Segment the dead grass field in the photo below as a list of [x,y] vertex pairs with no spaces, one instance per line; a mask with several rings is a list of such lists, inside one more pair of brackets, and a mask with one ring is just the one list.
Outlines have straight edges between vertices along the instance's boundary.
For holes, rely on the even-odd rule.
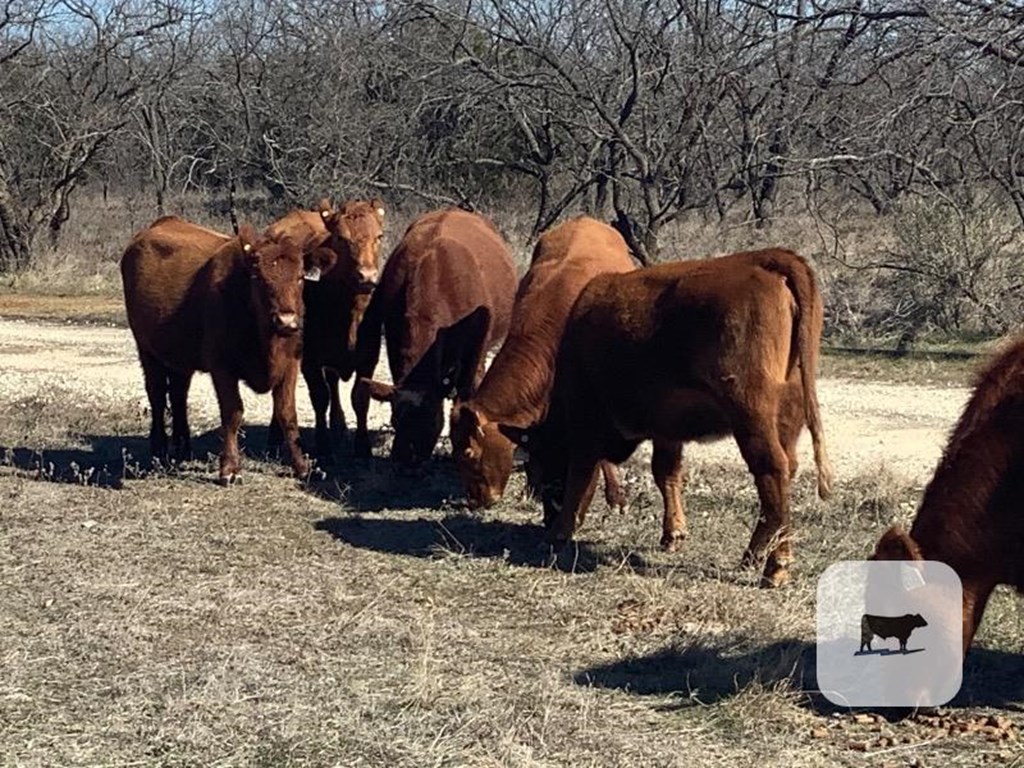
[[[756,511],[756,493],[732,446],[723,442],[690,451],[690,537],[680,555],[657,550],[659,501],[641,455],[626,466],[630,510],[622,516],[597,504],[581,534],[574,564],[564,570],[541,569],[539,512],[521,497],[521,476],[501,506],[478,514],[465,511],[450,460],[441,455],[421,475],[396,474],[385,461],[353,462],[345,452],[312,483],[299,483],[279,463],[251,457],[265,442],[266,399],[247,395],[247,471],[241,487],[215,486],[215,411],[208,382],[197,376],[192,398],[198,460],[170,470],[146,468],[144,400],[130,337],[123,329],[0,321],[0,764],[15,766],[112,765],[169,766],[939,766],[1024,765],[1024,603],[1004,590],[995,596],[967,665],[963,692],[949,707],[912,715],[838,711],[816,694],[813,641],[815,578],[831,561],[865,556],[890,520],[908,520],[966,393],[962,370],[931,363],[895,383],[855,362],[828,360],[820,386],[826,430],[842,479],[832,502],[816,501],[807,457],[795,488],[798,566],[792,587],[772,592],[756,589],[755,575],[735,569]],[[387,443],[383,411],[373,412],[379,440]],[[300,417],[309,425],[308,403],[302,391]]]

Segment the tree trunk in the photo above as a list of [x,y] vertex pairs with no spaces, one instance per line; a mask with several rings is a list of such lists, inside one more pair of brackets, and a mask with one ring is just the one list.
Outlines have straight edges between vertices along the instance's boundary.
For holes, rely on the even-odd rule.
[[11,194],[2,171],[0,171],[0,272],[15,272],[27,268],[31,261],[31,232],[21,221],[16,204]]

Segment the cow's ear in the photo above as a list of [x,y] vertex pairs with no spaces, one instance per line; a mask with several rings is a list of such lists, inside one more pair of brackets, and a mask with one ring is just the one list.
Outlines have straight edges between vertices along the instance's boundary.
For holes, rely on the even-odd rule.
[[460,421],[464,424],[463,428],[466,434],[476,433],[480,437],[484,437],[484,426],[489,422],[487,418],[477,410],[469,404],[464,402],[454,405],[452,415],[454,420]]
[[885,532],[879,541],[871,558],[873,560],[923,560],[920,549],[910,536],[898,526],[893,526]]
[[395,397],[397,390],[393,385],[373,380],[366,380],[367,391],[372,399],[383,402],[391,402]]
[[314,282],[319,280],[322,275],[330,271],[335,265],[337,261],[337,254],[333,249],[324,247],[318,247],[304,254],[304,275],[305,279]]
[[331,217],[334,213],[334,210],[328,197],[324,197],[319,201],[315,207],[315,209],[325,221]]
[[375,196],[370,202],[371,206],[379,219],[383,221],[386,211],[383,200]]
[[241,250],[247,263],[255,263],[256,259],[256,253],[259,236],[252,224],[247,223],[240,226],[237,235]]

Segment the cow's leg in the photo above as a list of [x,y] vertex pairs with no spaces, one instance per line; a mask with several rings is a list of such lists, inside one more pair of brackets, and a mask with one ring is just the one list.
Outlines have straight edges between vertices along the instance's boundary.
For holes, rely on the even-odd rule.
[[298,362],[294,361],[287,369],[282,378],[272,390],[274,416],[285,439],[285,444],[289,452],[292,468],[297,476],[302,477],[308,473],[309,465],[301,446],[297,420],[295,394],[298,375]]
[[595,465],[592,474],[591,479],[584,492],[580,500],[576,520],[575,529],[580,529],[584,523],[595,494],[599,475],[599,468]]
[[330,369],[325,369],[324,373],[330,393],[330,427],[331,433],[335,440],[340,441],[343,437],[347,430],[346,420],[340,397],[340,377],[336,370]]
[[781,586],[789,581],[788,567],[793,559],[790,538],[789,497],[790,476],[787,455],[779,440],[775,419],[764,419],[752,414],[745,428],[737,429],[736,438],[742,455],[755,480],[760,501],[761,514],[743,558],[743,566],[765,560],[761,586]]
[[548,531],[549,540],[555,548],[559,548],[572,538],[583,501],[589,496],[593,496],[596,479],[598,458],[590,450],[574,451],[570,454],[561,507],[555,507],[553,515],[545,521]]
[[172,420],[172,437],[176,459],[180,461],[188,460],[192,454],[190,436],[190,430],[187,413],[187,400],[193,373],[173,371],[169,376],[169,390]]
[[990,579],[982,580],[966,577],[962,582],[963,608],[963,653],[965,657],[968,649],[981,622],[987,602],[996,584]]
[[797,473],[798,467],[797,443],[805,423],[805,418],[802,386],[799,380],[799,369],[794,369],[793,374],[784,389],[780,404],[778,423],[778,430],[779,440],[785,450],[789,466],[789,476],[792,480]]
[[331,444],[327,421],[327,414],[330,401],[330,393],[323,368],[318,364],[308,364],[304,361],[302,367],[302,374],[307,386],[315,417],[315,443],[318,456],[327,458],[331,453]]
[[607,505],[611,508],[618,508],[620,512],[625,510],[626,502],[626,497],[618,476],[616,465],[609,461],[601,461],[600,466],[601,472],[603,476],[605,497]]
[[146,391],[151,413],[151,423],[149,435],[149,439],[151,458],[155,460],[162,460],[167,458],[167,438],[165,426],[165,417],[167,406],[169,369],[153,356],[140,350],[140,361],[143,371]]
[[240,473],[240,457],[238,441],[238,434],[243,420],[243,403],[240,395],[238,380],[228,373],[221,371],[212,373],[212,376],[220,411],[223,436],[223,444],[220,459],[219,477],[222,484],[230,484]]
[[676,551],[686,536],[687,529],[682,491],[685,485],[682,456],[683,442],[655,439],[653,443],[652,472],[663,501],[663,534],[661,540],[661,547],[670,553]]
[[369,380],[358,376],[354,384],[351,395],[351,402],[356,421],[356,430],[353,443],[354,454],[360,458],[370,458],[371,452],[368,431],[368,413],[371,396]]

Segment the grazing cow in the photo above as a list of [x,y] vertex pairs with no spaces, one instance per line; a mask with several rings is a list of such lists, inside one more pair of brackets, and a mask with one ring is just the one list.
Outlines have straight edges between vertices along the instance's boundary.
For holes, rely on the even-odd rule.
[[530,461],[537,461],[549,539],[555,551],[568,541],[595,488],[595,465],[603,459],[621,464],[644,439],[654,439],[653,475],[664,502],[662,547],[673,551],[686,534],[683,489],[682,443],[733,435],[757,485],[762,511],[743,559],[748,564],[764,559],[763,586],[777,586],[786,582],[791,561],[789,487],[797,466],[796,443],[805,421],[813,441],[820,496],[827,497],[831,482],[815,388],[815,375],[823,318],[822,302],[812,270],[802,258],[786,250],[761,250],[706,260],[664,264],[627,273],[598,275],[584,288],[570,315],[559,354],[551,406],[546,420],[529,439]]
[[894,636],[898,639],[901,653],[906,653],[907,642],[912,632],[916,628],[929,626],[920,614],[907,614],[897,617],[889,617],[864,614],[861,621],[861,644],[858,652],[871,651],[871,643],[874,636],[886,639]]
[[375,198],[369,201],[355,200],[345,202],[335,211],[327,199],[320,202],[316,211],[295,210],[271,225],[267,231],[272,237],[287,234],[307,253],[324,246],[336,253],[337,265],[305,282],[304,291],[305,311],[301,370],[308,389],[315,416],[317,453],[321,456],[331,455],[333,434],[336,440],[347,430],[339,392],[339,380],[348,380],[354,372],[357,331],[378,278],[385,209],[382,201]]
[[[454,208],[425,214],[413,222],[388,260],[359,330],[357,381],[351,398],[357,419],[356,455],[370,456],[366,417],[370,398],[391,402],[394,437],[391,458],[412,464],[431,455],[443,425],[443,401],[447,396],[463,401],[471,396],[482,375],[486,352],[506,337],[516,285],[516,272],[506,245],[491,223],[479,215]],[[370,380],[379,358],[382,327],[386,336],[388,360],[394,386]]]
[[273,392],[274,418],[286,439],[294,471],[301,476],[309,470],[299,442],[295,408],[295,390],[301,350],[302,287],[304,274],[311,269],[329,269],[334,254],[319,248],[305,256],[290,238],[260,236],[246,224],[236,237],[229,237],[174,217],[163,217],[135,235],[122,257],[121,268],[128,322],[135,337],[151,409],[150,448],[155,459],[167,454],[164,418],[169,395],[174,447],[179,459],[190,454],[190,438],[187,417],[187,394],[194,371],[211,373],[220,409],[224,441],[220,461],[220,480],[228,484],[240,471],[238,435],[244,409],[237,384],[243,379],[256,393]]
[[[635,268],[623,237],[611,227],[588,217],[574,218],[542,234],[535,247],[530,268],[519,285],[507,338],[472,399],[455,405],[451,414],[451,436],[453,455],[464,482],[471,508],[493,504],[502,496],[513,466],[514,445],[499,429],[499,425],[526,430],[540,422],[546,412],[554,378],[555,357],[568,315],[581,290],[593,276],[607,272],[626,272]],[[613,465],[601,463],[605,471],[606,497],[610,506],[625,504]]]
[[983,616],[988,599],[997,584],[1007,584],[1024,593],[1024,515],[1020,509],[1024,503],[1024,337],[1019,337],[1002,351],[980,373],[972,395],[951,436],[934,475],[928,485],[909,533],[893,526],[878,541],[873,560],[928,560],[944,562],[958,574],[963,587],[963,650],[966,654]]

